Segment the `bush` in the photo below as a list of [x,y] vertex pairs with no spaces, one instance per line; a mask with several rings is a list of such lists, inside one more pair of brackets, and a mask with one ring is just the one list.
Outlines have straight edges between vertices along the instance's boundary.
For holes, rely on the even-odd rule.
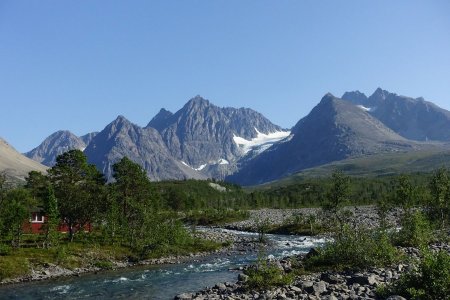
[[278,286],[282,286],[291,284],[294,278],[294,274],[290,273],[285,273],[282,267],[273,262],[266,260],[261,257],[259,257],[256,265],[251,266],[251,267],[243,272],[248,276],[249,276],[246,282],[246,287],[250,290],[261,290],[270,288]]
[[393,283],[392,286],[388,286],[379,291],[379,295],[382,297],[386,297],[394,294],[403,296],[409,299],[447,299],[450,294],[450,255],[444,251],[433,253],[426,251],[421,260],[417,271],[412,271],[401,276],[399,280]]
[[396,236],[395,239],[396,244],[400,246],[411,247],[418,247],[426,245],[431,241],[432,235],[432,231],[430,223],[422,213],[417,211],[413,213],[405,215],[402,221],[402,227]]
[[305,267],[310,270],[330,268],[338,270],[347,269],[365,269],[374,266],[383,266],[388,265],[400,259],[400,254],[390,241],[389,237],[385,231],[368,230],[361,228],[351,228],[346,224],[340,233],[337,234],[334,241],[327,244],[324,248],[320,250],[318,255],[309,257],[305,262]]

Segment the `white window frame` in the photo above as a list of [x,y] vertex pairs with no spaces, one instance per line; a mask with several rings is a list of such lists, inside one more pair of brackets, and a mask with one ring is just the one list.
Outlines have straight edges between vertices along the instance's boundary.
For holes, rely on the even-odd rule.
[[38,212],[34,214],[31,219],[31,223],[43,223],[45,222],[45,218],[44,214],[42,214]]

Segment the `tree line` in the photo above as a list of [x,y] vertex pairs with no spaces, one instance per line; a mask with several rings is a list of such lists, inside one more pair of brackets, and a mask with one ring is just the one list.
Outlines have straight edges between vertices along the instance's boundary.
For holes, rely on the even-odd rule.
[[223,182],[191,180],[150,182],[143,168],[125,157],[113,165],[114,181],[107,184],[102,173],[97,170],[95,166],[88,163],[85,155],[80,150],[72,150],[59,156],[54,166],[45,175],[34,171],[29,173],[24,186],[11,188],[4,176],[0,176],[0,241],[9,244],[13,247],[20,247],[23,231],[23,222],[29,218],[32,209],[39,207],[47,217],[44,229],[44,247],[50,247],[58,241],[57,229],[62,220],[68,230],[67,239],[72,242],[77,234],[82,233],[86,225],[93,225],[96,234],[104,243],[119,244],[142,250],[149,249],[158,245],[165,246],[187,242],[188,235],[181,223],[180,214],[189,214],[193,211],[201,211],[214,210],[213,217],[220,220],[220,214],[231,210],[254,209],[266,207],[273,208],[292,208],[324,205],[328,202],[340,203],[340,199],[331,197],[330,191],[345,186],[347,190],[345,205],[377,204],[381,207],[408,205],[422,204],[443,223],[447,222],[450,199],[450,177],[446,169],[441,169],[432,174],[413,174],[406,176],[364,177],[345,177],[345,180],[334,174],[330,177],[302,179],[296,183],[285,186],[249,191],[237,185]]

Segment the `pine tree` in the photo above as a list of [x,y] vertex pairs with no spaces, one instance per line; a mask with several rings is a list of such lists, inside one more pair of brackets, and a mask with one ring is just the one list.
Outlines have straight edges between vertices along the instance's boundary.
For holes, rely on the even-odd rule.
[[47,248],[57,246],[59,238],[59,234],[58,229],[60,222],[60,218],[58,210],[57,200],[52,186],[48,187],[47,195],[44,207],[44,211],[46,215],[44,247]]

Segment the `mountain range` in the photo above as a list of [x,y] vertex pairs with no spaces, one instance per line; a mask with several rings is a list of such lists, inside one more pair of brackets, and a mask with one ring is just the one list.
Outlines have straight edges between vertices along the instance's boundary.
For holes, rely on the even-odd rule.
[[125,155],[142,166],[152,180],[196,178],[201,179],[210,178],[223,179],[246,185],[253,185],[279,179],[305,169],[353,157],[361,157],[387,153],[405,153],[413,151],[427,151],[431,149],[447,149],[450,138],[450,112],[420,98],[412,98],[398,95],[379,88],[369,97],[358,91],[347,92],[340,98],[327,93],[311,112],[290,129],[285,129],[274,124],[258,112],[248,108],[222,108],[199,96],[192,98],[179,110],[173,113],[163,108],[145,127],[137,126],[121,115],[99,132],[79,137],[67,131],[59,131],[51,135],[40,145],[24,155],[48,166],[54,164],[56,156],[70,149],[83,149],[90,162],[95,164],[108,178],[112,179],[112,165]]

